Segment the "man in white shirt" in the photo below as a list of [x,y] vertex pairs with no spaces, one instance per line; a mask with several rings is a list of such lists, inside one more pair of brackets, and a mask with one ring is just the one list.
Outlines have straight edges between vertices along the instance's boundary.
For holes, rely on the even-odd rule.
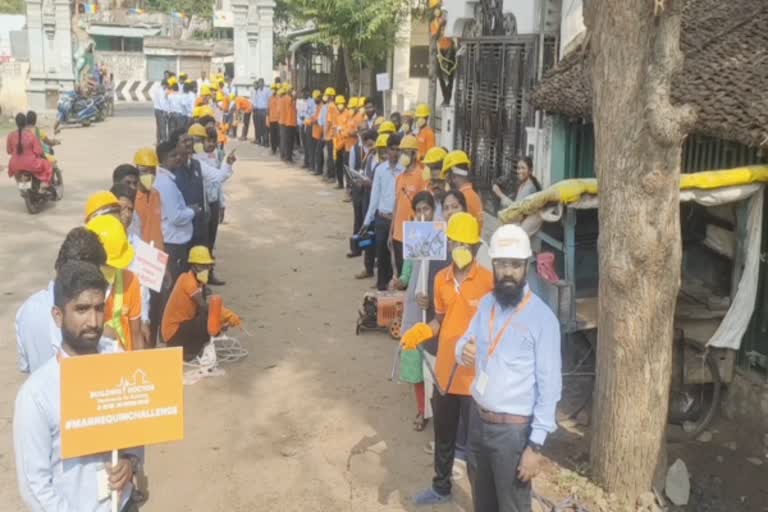
[[154,109],[156,124],[156,136],[157,144],[166,140],[168,135],[167,128],[168,105],[167,98],[167,83],[165,79],[161,82],[155,83],[152,89],[151,94]]
[[125,512],[136,510],[131,500],[133,490],[132,481],[143,461],[143,447],[121,451],[119,462],[113,466],[108,453],[72,458],[62,461],[61,454],[60,359],[82,355],[116,352],[117,343],[102,338],[107,283],[98,266],[80,261],[69,261],[60,268],[53,288],[54,304],[52,311],[56,324],[60,329],[62,342],[56,357],[52,357],[29,377],[17,394],[13,420],[13,435],[18,485],[21,496],[28,510],[36,512],[59,512],[72,511],[109,512],[112,508],[108,492],[102,499],[99,487],[100,475],[104,473],[111,491],[118,491],[119,500],[116,509]]
[[[54,303],[53,294],[54,281],[51,281],[47,289],[36,292],[23,303],[17,313],[15,323],[17,343],[17,369],[24,373],[32,373],[54,355],[57,347],[61,346],[61,330],[57,327],[51,314]],[[99,266],[106,264],[106,253],[97,235],[83,227],[76,227],[69,232],[60,248],[54,267],[57,274],[64,264],[73,261],[84,261]]]

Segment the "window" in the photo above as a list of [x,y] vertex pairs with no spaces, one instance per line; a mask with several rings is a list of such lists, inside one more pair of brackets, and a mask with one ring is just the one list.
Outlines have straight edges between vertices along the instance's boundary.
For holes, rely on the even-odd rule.
[[139,38],[133,38],[106,36],[93,36],[96,51],[125,52],[143,52],[143,39]]
[[410,61],[409,78],[428,78],[429,74],[429,46],[412,46],[410,49]]

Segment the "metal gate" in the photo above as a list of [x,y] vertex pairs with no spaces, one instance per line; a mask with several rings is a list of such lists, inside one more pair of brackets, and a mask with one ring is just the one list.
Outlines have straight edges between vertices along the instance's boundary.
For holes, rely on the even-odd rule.
[[[511,36],[462,39],[456,79],[456,103],[455,146],[467,152],[473,164],[475,188],[481,191],[489,190],[494,180],[512,168],[518,157],[525,154],[526,127],[534,127],[534,108],[530,105],[529,98],[537,77],[537,59],[538,35],[516,35]],[[548,39],[544,49],[544,68],[550,67],[555,60],[555,45]]]

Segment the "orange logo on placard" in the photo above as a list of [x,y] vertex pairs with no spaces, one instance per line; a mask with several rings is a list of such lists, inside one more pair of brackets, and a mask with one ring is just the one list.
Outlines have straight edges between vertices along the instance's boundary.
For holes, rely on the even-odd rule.
[[152,350],[61,358],[61,440],[62,458],[77,457],[119,449],[183,440],[183,391],[182,348]]

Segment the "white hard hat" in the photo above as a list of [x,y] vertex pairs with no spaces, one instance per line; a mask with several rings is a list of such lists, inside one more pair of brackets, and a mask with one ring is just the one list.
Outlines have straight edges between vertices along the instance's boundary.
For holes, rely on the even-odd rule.
[[531,257],[532,253],[530,241],[528,234],[519,226],[515,224],[505,224],[497,229],[492,236],[490,244],[489,255],[491,259],[527,259]]

